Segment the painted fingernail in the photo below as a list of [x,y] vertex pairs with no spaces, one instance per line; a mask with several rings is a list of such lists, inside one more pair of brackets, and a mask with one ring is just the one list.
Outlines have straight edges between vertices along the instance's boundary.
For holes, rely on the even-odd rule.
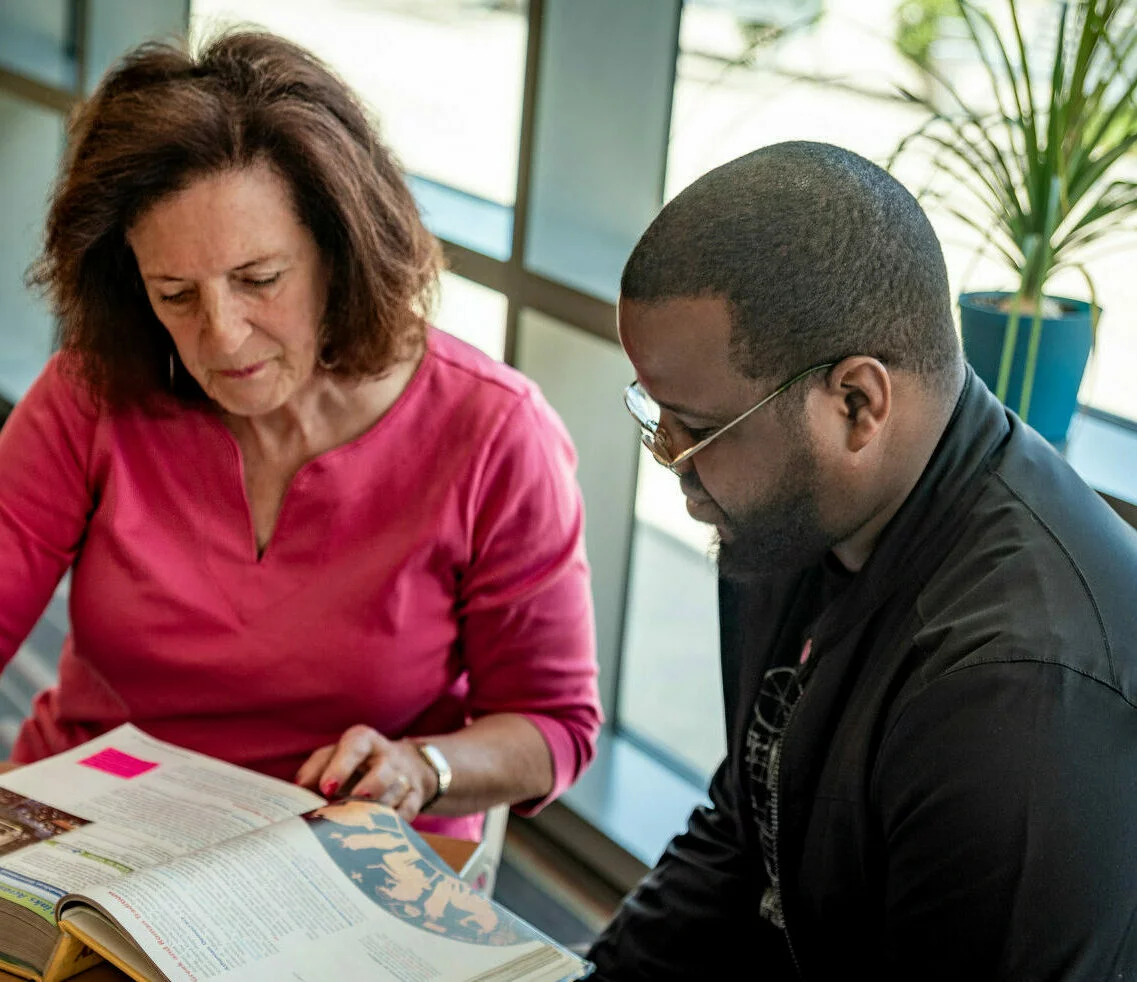
[[321,785],[321,791],[326,796],[331,796],[339,789],[339,783],[334,780],[328,780]]
[[372,793],[369,791],[363,791],[359,793],[359,797],[363,798],[368,799],[372,798]]

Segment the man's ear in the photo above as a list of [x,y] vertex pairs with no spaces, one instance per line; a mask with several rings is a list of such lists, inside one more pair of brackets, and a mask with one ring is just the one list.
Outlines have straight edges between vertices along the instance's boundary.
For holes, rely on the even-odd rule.
[[890,374],[881,361],[869,356],[849,356],[833,367],[826,377],[825,396],[827,404],[832,410],[831,420],[841,428],[838,438],[847,451],[856,453],[868,446],[881,432],[891,413],[893,392]]

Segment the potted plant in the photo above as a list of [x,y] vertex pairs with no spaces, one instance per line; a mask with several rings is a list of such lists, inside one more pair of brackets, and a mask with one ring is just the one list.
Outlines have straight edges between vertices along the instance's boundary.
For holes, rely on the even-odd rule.
[[[933,175],[947,182],[931,194],[950,214],[981,235],[981,250],[989,250],[1006,263],[1018,282],[1015,290],[960,294],[959,302],[964,349],[969,361],[997,396],[1056,445],[1065,440],[1100,315],[1093,280],[1084,263],[1088,250],[1137,227],[1137,183],[1119,177],[1117,166],[1137,143],[1137,11],[1132,0],[1073,0],[1055,5],[1056,37],[1052,52],[1035,46],[1033,59],[1024,36],[1017,0],[1004,0],[1005,23],[1000,27],[990,13],[970,0],[951,0],[967,28],[967,36],[988,84],[982,88],[989,105],[973,106],[952,80],[936,75],[944,107],[905,90],[904,96],[928,110],[927,121],[899,144],[888,165],[918,148],[928,153]],[[1088,300],[1048,296],[1044,290],[1053,273],[1064,268],[1079,270],[1087,286]]]

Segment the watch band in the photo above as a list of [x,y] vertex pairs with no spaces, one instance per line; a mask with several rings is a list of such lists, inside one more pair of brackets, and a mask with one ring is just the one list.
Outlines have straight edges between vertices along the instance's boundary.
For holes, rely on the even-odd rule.
[[421,806],[420,810],[424,810],[431,806],[449,790],[452,778],[452,771],[444,755],[435,745],[428,743],[415,743],[419,753],[435,772],[437,777],[437,788],[435,794]]

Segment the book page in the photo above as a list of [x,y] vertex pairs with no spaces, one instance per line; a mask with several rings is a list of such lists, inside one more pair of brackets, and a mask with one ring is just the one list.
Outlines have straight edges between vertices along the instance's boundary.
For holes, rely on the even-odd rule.
[[95,911],[89,911],[90,916],[81,920],[88,939],[76,938],[65,932],[61,933],[50,961],[43,973],[43,978],[49,980],[66,980],[95,966],[99,969],[94,973],[85,974],[80,982],[96,982],[92,975],[97,975],[104,982],[122,982],[121,977],[108,970],[107,961],[134,977],[141,975],[160,982],[160,975],[131,941]]
[[[395,813],[374,803],[348,800],[324,806],[312,813],[173,860],[87,892],[86,897],[116,920],[170,980],[334,982],[358,978],[407,982],[464,982],[471,979],[556,980],[582,977],[586,964],[456,877]],[[61,919],[66,921],[70,898],[61,905]]]
[[[100,960],[104,960],[127,974],[133,979],[161,982],[161,974],[133,941],[99,911],[92,908],[79,908],[71,911],[69,919],[61,924],[64,939],[60,947],[64,952],[71,944],[96,952]],[[70,978],[65,973],[55,976],[45,973],[45,978]]]
[[55,903],[67,893],[78,891],[323,805],[324,799],[300,787],[158,741],[127,724],[70,751],[0,775],[0,896],[52,920]]

